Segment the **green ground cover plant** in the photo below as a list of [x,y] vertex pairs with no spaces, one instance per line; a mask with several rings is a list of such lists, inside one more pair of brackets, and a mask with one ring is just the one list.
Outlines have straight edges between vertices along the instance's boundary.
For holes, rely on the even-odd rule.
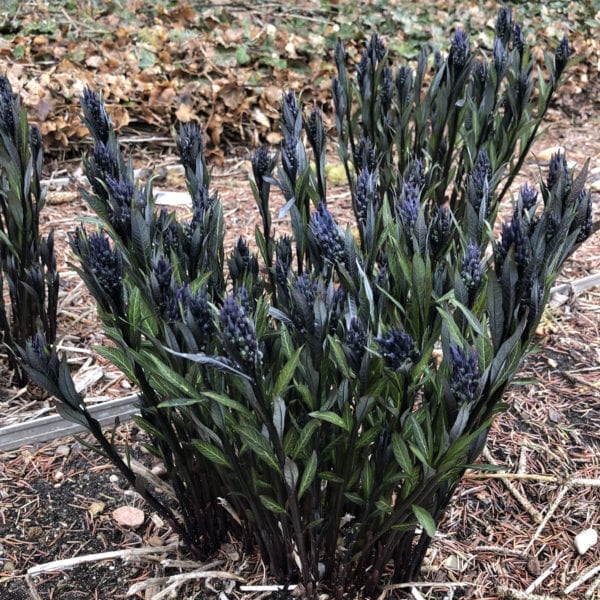
[[[224,220],[220,200],[212,193],[200,129],[195,124],[181,124],[176,141],[192,201],[193,216],[184,222],[154,204],[151,182],[135,182],[131,164],[125,161],[101,97],[88,87],[82,97],[84,118],[95,143],[84,164],[91,188],[83,193],[98,217],[97,228],[79,227],[70,237],[79,272],[94,297],[109,344],[97,350],[119,367],[140,391],[139,425],[151,436],[147,449],[163,461],[178,502],[175,510],[135,473],[87,411],[66,367],[41,331],[21,349],[30,378],[52,393],[65,417],[85,424],[97,439],[97,449],[107,455],[156,511],[164,516],[194,555],[205,560],[233,535],[259,550],[281,584],[299,583],[309,599],[321,592],[376,597],[383,583],[413,580],[461,477],[482,451],[492,419],[505,408],[503,398],[532,342],[552,285],[566,259],[592,230],[591,195],[585,188],[587,165],[576,176],[561,153],[552,157],[548,177],[537,188],[525,184],[512,200],[508,195],[571,56],[566,37],[546,60],[546,71],[535,72],[521,26],[504,7],[497,16],[493,51],[489,56],[474,51],[465,31],[454,32],[447,55],[421,50],[416,67],[391,65],[382,38],[372,36],[352,78],[341,43],[334,50],[337,73],[332,85],[338,151],[351,189],[355,229],[338,227],[327,204],[326,131],[318,109],[306,110],[293,92],[284,93],[281,108],[282,145],[277,155],[262,147],[252,156],[253,190],[262,222],[255,230],[255,250],[241,237],[229,258],[223,250]],[[283,194],[292,235],[274,236],[270,195],[275,187]],[[501,200],[512,201],[512,214],[497,236],[494,231]]]

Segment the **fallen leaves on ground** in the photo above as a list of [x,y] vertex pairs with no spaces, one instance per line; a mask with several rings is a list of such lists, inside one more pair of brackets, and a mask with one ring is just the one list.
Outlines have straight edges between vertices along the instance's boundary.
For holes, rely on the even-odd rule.
[[[6,0],[0,15],[0,59],[13,86],[20,94],[32,120],[39,123],[49,149],[67,148],[78,153],[77,143],[88,136],[80,118],[79,97],[86,84],[102,91],[119,134],[135,134],[145,139],[160,136],[170,139],[175,122],[198,120],[206,131],[209,149],[218,159],[223,157],[226,144],[278,144],[279,101],[284,90],[295,89],[306,103],[329,107],[333,48],[338,37],[347,44],[349,61],[357,61],[364,41],[375,29],[385,36],[392,58],[414,59],[421,43],[445,50],[452,31],[461,26],[471,32],[472,45],[491,50],[497,3],[449,3],[436,0],[407,4],[399,0],[341,1],[300,0],[291,6],[282,2],[229,2],[196,4],[187,2],[128,0],[47,3],[40,0]],[[595,85],[600,67],[600,44],[597,34],[597,16],[590,4],[577,2],[552,2],[518,7],[514,16],[522,21],[531,41],[536,43],[536,57],[541,60],[543,48],[553,49],[566,32],[582,61],[572,67],[560,97],[576,118],[583,94],[600,103],[600,86]],[[360,8],[361,20],[354,18]]]

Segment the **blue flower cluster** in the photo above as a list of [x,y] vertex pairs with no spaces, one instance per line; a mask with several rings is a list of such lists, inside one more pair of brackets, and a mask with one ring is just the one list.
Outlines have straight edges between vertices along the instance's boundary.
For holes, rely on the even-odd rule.
[[477,400],[477,391],[480,379],[479,365],[477,352],[472,348],[467,351],[455,344],[450,344],[450,351],[451,372],[450,383],[450,387],[456,399],[461,403],[471,404]]
[[375,340],[379,345],[386,366],[395,371],[403,370],[418,361],[420,357],[420,353],[417,349],[415,340],[408,333],[397,327],[393,327],[387,331],[384,336],[375,338]]
[[342,236],[330,212],[324,203],[320,203],[316,212],[312,215],[311,224],[312,231],[326,260],[332,264],[343,263],[345,258],[344,244]]
[[246,315],[245,311],[239,303],[235,296],[230,295],[225,298],[222,306],[220,316],[222,336],[224,345],[231,358],[235,360],[244,368],[250,372],[254,369],[258,353],[258,347],[255,330],[253,325]]

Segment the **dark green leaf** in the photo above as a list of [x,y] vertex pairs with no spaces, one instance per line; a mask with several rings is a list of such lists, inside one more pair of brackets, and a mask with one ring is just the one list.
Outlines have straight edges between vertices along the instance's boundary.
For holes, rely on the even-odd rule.
[[428,536],[432,538],[435,536],[436,530],[436,524],[433,518],[429,512],[425,509],[413,503],[412,509],[418,521],[421,525]]

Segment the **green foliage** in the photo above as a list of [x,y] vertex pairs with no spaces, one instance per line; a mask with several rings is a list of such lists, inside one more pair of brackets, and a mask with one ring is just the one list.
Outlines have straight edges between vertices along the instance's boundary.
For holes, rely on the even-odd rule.
[[[39,234],[39,218],[45,202],[45,190],[41,185],[43,154],[41,134],[35,126],[29,127],[25,110],[21,108],[19,100],[13,93],[9,80],[5,77],[0,77],[0,326],[2,341],[9,352],[9,364],[19,385],[26,383],[26,377],[16,359],[16,351],[41,328],[49,342],[53,342],[56,334],[56,322],[58,287],[58,276],[54,251],[53,231],[46,238]],[[10,307],[5,304],[5,297],[10,298]]]
[[[183,125],[176,140],[192,200],[193,216],[185,223],[154,207],[151,182],[140,188],[121,156],[112,125],[99,96],[87,89],[82,99],[85,118],[96,145],[84,163],[92,190],[85,195],[104,227],[92,233],[79,229],[71,239],[81,275],[96,299],[106,334],[115,343],[101,352],[125,372],[140,389],[140,426],[150,434],[152,451],[163,460],[179,504],[180,519],[172,516],[137,478],[101,434],[69,382],[65,368],[39,335],[23,351],[32,377],[56,395],[66,417],[86,422],[100,445],[151,503],[166,515],[193,553],[206,558],[231,534],[258,545],[273,574],[282,583],[300,579],[309,598],[321,590],[375,597],[385,571],[394,582],[412,581],[462,474],[481,452],[493,417],[503,408],[502,398],[528,349],[554,281],[564,261],[591,231],[591,198],[584,188],[586,169],[575,178],[562,154],[555,156],[540,193],[526,185],[520,192],[499,240],[492,233],[500,203],[529,150],[570,53],[565,39],[547,63],[549,80],[538,79],[539,98],[532,100],[534,81],[529,51],[506,8],[498,15],[494,56],[476,57],[463,31],[455,33],[447,57],[421,52],[416,71],[404,66],[392,72],[382,40],[373,35],[358,66],[356,82],[348,76],[343,46],[336,47],[333,91],[339,150],[351,188],[356,232],[337,226],[327,205],[325,129],[319,111],[305,112],[293,92],[285,93],[281,106],[283,142],[277,161],[264,147],[253,156],[253,191],[263,223],[255,230],[256,255],[242,238],[225,262],[222,206],[211,192],[200,133],[195,126]],[[287,200],[280,214],[289,216],[291,236],[274,237],[269,196],[275,185]]]

